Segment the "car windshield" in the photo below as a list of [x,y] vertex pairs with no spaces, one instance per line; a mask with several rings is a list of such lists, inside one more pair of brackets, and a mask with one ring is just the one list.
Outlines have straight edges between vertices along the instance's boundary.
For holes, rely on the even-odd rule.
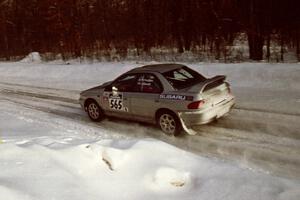
[[194,85],[195,84],[206,80],[206,78],[197,72],[185,66],[181,67],[183,68],[180,68],[163,73],[163,75],[174,88],[175,89],[177,90],[189,87]]

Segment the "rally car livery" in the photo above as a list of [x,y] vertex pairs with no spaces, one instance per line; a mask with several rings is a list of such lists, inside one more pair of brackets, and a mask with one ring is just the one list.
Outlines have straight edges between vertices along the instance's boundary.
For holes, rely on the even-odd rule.
[[158,124],[164,133],[171,135],[178,135],[183,129],[190,134],[195,134],[191,127],[195,125],[205,124],[223,116],[229,112],[234,104],[234,97],[231,93],[230,86],[225,80],[226,77],[221,75],[211,78],[207,78],[186,66],[179,64],[158,64],[154,65],[148,65],[133,69],[123,74],[114,80],[93,88],[81,92],[79,101],[82,107],[93,121],[101,121],[106,116],[110,116],[132,120],[140,121]]

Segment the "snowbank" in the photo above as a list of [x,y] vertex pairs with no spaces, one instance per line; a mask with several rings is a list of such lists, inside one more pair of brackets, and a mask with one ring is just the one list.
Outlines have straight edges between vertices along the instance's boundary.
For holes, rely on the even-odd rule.
[[[56,62],[39,64],[15,63],[0,63],[0,75],[1,81],[10,82],[15,82],[20,81],[24,84],[35,85],[38,83],[42,86],[77,90],[81,90],[113,79],[117,76],[133,68],[148,64],[152,64],[156,62],[134,63],[136,62],[109,62],[81,64],[77,62],[73,63],[69,64],[59,63]],[[278,64],[256,63],[221,64],[205,63],[198,63],[196,64],[182,63],[192,68],[209,77],[214,76],[217,74],[223,74],[227,76],[229,82],[236,88],[247,87],[251,88],[255,87],[278,90],[284,90],[288,89],[296,91],[300,91],[300,64]]]
[[33,52],[31,53],[30,53],[24,58],[19,62],[23,63],[41,63],[42,61],[40,54],[37,52]]
[[295,200],[300,198],[299,183],[269,176],[237,167],[232,164],[193,155],[161,142],[154,140],[104,140],[86,144],[70,145],[72,144],[57,144],[55,148],[42,145],[32,141],[28,141],[18,145],[6,143],[0,145],[0,168],[1,172],[0,179],[0,195],[6,199],[16,200],[23,199],[31,200],[36,199],[42,200],[51,199],[131,199],[221,199],[225,200],[254,199],[274,200],[278,199],[285,200]]

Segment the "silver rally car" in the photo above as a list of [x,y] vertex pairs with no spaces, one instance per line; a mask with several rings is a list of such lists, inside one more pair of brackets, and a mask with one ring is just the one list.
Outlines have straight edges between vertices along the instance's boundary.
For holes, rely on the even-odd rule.
[[225,80],[226,77],[221,75],[210,78],[206,78],[197,72],[181,64],[156,64],[154,65],[148,65],[133,69],[123,74],[114,80],[84,91],[80,93],[80,103],[82,107],[88,114],[91,120],[96,121],[101,121],[105,116],[109,116],[157,124],[159,125],[163,132],[169,135],[178,135],[183,129],[190,134],[195,134],[191,127],[195,125],[205,124],[223,116],[229,112],[235,103],[234,97],[231,93],[230,86]]

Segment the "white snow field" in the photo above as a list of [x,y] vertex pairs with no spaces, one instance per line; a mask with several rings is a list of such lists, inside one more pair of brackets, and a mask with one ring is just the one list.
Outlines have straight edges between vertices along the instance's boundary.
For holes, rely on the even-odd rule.
[[44,63],[34,57],[20,62],[0,62],[0,199],[11,200],[36,200],[57,199],[61,200],[92,199],[225,199],[300,200],[300,64],[276,64],[254,63],[226,64],[197,63],[185,64],[208,76],[225,74],[237,99],[237,105],[228,116],[211,124],[193,128],[199,133],[195,136],[184,135],[177,138],[165,136],[160,130],[150,125],[113,119],[107,119],[99,123],[92,123],[77,103],[80,91],[112,79],[129,69],[149,63],[118,62],[114,63],[80,63],[72,60],[67,64],[60,61]]

